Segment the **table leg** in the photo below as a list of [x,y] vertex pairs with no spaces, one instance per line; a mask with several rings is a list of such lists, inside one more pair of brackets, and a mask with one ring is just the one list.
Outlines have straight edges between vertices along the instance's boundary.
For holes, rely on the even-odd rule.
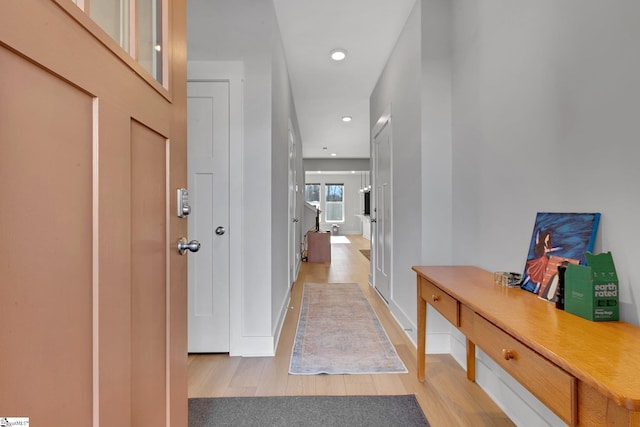
[[467,376],[468,380],[475,382],[475,344],[467,338],[466,341],[466,356],[467,372]]
[[420,278],[418,277],[418,282],[417,287],[418,291],[417,300],[417,341],[418,341],[417,348],[417,373],[419,381],[423,382],[425,379],[425,363],[426,329],[426,303],[421,294]]

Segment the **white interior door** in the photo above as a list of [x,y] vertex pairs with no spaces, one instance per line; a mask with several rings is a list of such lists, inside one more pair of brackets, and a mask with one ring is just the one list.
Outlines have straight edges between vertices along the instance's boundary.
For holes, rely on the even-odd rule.
[[201,244],[200,252],[190,255],[188,263],[188,351],[194,353],[208,353],[229,352],[230,323],[229,282],[229,181],[229,82],[208,81],[204,82],[188,82],[187,92],[188,100],[188,181],[191,210],[189,217],[189,233],[191,238],[197,238]]
[[373,197],[374,209],[372,215],[372,256],[374,268],[374,286],[383,298],[388,302],[391,295],[390,286],[392,247],[391,232],[392,232],[391,221],[391,122],[387,120],[374,129],[373,152]]
[[296,281],[296,271],[299,249],[296,244],[296,236],[299,234],[300,224],[299,218],[296,217],[297,187],[296,154],[296,143],[291,122],[289,120],[288,140],[289,138],[289,172],[288,176],[289,194],[289,282],[289,288]]

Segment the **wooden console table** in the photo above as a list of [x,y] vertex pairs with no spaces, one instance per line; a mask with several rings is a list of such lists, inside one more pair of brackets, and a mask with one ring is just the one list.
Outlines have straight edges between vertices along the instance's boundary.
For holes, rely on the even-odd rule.
[[418,378],[423,382],[425,375],[426,303],[430,304],[467,337],[467,378],[475,382],[475,345],[479,347],[569,425],[576,426],[616,425],[623,426],[640,426],[640,328],[624,322],[592,322],[555,308],[554,304],[539,299],[536,295],[517,288],[506,288],[493,283],[493,274],[477,267],[465,266],[416,266],[412,268],[417,274],[418,344]]

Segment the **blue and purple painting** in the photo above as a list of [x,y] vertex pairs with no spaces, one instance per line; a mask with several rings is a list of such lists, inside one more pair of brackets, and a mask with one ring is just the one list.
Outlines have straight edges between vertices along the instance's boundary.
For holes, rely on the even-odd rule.
[[536,294],[541,286],[551,255],[578,260],[583,266],[585,262],[584,253],[593,251],[598,226],[600,218],[600,213],[537,213],[532,237],[525,266],[521,288]]

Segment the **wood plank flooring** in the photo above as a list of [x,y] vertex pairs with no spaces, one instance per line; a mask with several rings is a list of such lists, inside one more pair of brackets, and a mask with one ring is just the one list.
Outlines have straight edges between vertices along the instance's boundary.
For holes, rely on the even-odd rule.
[[[426,382],[420,383],[416,377],[416,358],[415,347],[392,317],[386,305],[368,283],[369,261],[359,250],[369,248],[369,241],[357,235],[349,235],[350,244],[332,244],[332,263],[303,263],[297,280],[292,289],[290,307],[283,326],[275,357],[244,358],[218,354],[189,356],[189,397],[319,395],[381,395],[414,394],[432,426],[514,426],[510,420],[476,384],[468,381],[465,372],[450,355],[427,355]],[[303,282],[329,282],[358,283],[372,305],[398,353],[409,370],[408,374],[347,375],[326,375],[300,376],[288,374],[289,362],[298,320]]]

